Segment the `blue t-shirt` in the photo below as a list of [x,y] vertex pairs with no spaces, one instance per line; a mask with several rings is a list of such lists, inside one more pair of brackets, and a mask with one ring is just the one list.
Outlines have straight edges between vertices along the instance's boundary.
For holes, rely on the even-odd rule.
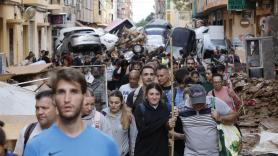
[[117,146],[113,139],[96,129],[88,125],[85,130],[78,136],[73,138],[66,135],[58,128],[56,124],[53,124],[50,128],[44,131],[39,135],[35,137],[27,143],[26,150],[25,148],[24,156],[119,156],[119,154]]

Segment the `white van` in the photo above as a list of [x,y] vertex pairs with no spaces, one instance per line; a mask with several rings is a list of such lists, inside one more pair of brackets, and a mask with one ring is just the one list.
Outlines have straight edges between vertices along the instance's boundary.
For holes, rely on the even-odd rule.
[[67,27],[69,28],[64,28],[59,31],[57,40],[55,42],[55,48],[57,48],[62,42],[64,38],[66,33],[68,33],[72,31],[79,30],[90,30],[95,31],[95,29],[91,27]]

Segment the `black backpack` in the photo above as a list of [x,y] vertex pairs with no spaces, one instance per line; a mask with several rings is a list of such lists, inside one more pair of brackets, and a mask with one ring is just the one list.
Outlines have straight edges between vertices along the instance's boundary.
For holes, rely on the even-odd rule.
[[37,124],[37,122],[33,122],[35,123],[31,123],[30,126],[29,124],[25,131],[24,136],[24,141],[23,152],[26,146],[27,142],[28,141],[30,136]]

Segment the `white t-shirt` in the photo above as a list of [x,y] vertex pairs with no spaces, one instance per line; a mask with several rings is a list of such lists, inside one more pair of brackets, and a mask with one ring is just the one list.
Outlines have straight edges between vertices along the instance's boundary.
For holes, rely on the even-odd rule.
[[112,65],[107,66],[107,81],[112,81],[112,78],[115,67],[111,64]]
[[[15,147],[14,153],[18,155],[18,156],[22,156],[23,154],[24,142],[24,138],[25,140],[24,135],[26,130],[29,125],[26,125],[20,132],[19,138],[17,140]],[[42,129],[39,123],[38,122],[30,135],[28,140],[26,144],[34,137],[38,135],[42,132]]]
[[122,85],[119,89],[119,90],[122,94],[125,102],[126,102],[127,98],[130,93],[136,89],[137,88],[131,88],[129,82],[128,84]]

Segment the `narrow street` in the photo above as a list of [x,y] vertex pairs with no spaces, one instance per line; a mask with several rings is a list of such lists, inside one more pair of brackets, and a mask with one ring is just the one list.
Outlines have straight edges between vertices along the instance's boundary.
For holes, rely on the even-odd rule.
[[278,82],[277,78],[278,64],[278,0],[272,0],[108,0],[0,0],[0,156],[45,156],[49,155],[72,156],[80,155],[113,156],[243,156],[267,156],[278,155]]

